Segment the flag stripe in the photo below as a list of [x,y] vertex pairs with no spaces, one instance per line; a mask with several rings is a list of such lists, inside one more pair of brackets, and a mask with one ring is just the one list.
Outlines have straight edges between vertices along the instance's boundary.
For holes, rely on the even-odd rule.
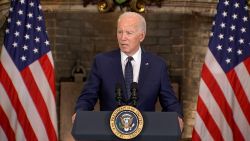
[[30,95],[33,101],[40,116],[45,127],[49,140],[56,140],[57,136],[56,131],[55,131],[49,115],[48,110],[46,106],[45,102],[41,94],[41,93],[38,88],[37,84],[34,79],[34,77],[31,72],[29,67],[26,67],[21,73],[22,77],[25,78],[24,81],[26,85]]
[[197,109],[197,111],[204,122],[208,123],[210,124],[205,124],[207,129],[211,135],[214,140],[216,141],[219,140],[217,141],[222,141],[224,140],[218,127],[213,118],[209,112],[206,106],[200,96],[198,96],[198,107],[202,107],[202,110]]
[[[246,101],[247,99],[249,104],[250,99],[250,92],[249,86],[250,82],[250,72],[248,72],[247,67],[244,65],[247,63],[242,63],[238,65],[235,69],[235,71],[239,80],[241,85],[242,85],[242,89],[244,90],[245,94],[245,96],[247,97]],[[241,75],[244,74],[246,75]],[[248,93],[249,95],[247,95]],[[249,65],[250,67],[250,64]]]
[[[220,91],[219,90],[218,94],[225,95],[224,97],[226,100],[231,109],[232,114],[228,114],[229,117],[230,115],[232,119],[233,118],[236,125],[242,133],[245,138],[248,137],[248,134],[244,132],[248,130],[249,130],[250,126],[246,129],[244,127],[249,124],[248,123],[236,98],[233,91],[231,86],[226,75],[220,66],[211,53],[209,49],[205,60],[205,65],[206,63],[209,69],[209,70],[213,76],[214,79],[210,82],[208,83],[212,83],[216,82],[214,80],[215,78],[216,80],[217,85],[214,86],[218,87],[221,88],[222,92]],[[233,112],[233,111],[237,111],[238,112]],[[223,106],[225,105],[221,105],[219,106]],[[234,133],[234,129],[232,129],[233,131]],[[212,84],[211,87],[213,87],[213,86]],[[232,128],[231,124],[230,127]],[[216,95],[216,90],[215,93]],[[209,75],[208,77],[210,77]],[[213,89],[215,88],[211,88]],[[229,121],[231,121],[230,119]]]
[[238,101],[243,112],[248,121],[249,126],[250,124],[250,104],[247,97],[237,76],[237,75],[234,70],[231,70],[231,71],[227,73],[227,76],[232,86],[237,99],[238,99]]
[[51,64],[53,64],[49,58],[49,57],[51,54],[52,53],[45,55],[40,58],[39,61],[41,65],[42,69],[43,70],[45,75],[46,75],[47,80],[45,81],[48,81],[50,86],[50,90],[51,89],[53,93],[52,93],[54,97],[54,102],[56,98],[56,93],[54,79],[54,71],[52,71],[53,69],[53,65]]
[[[2,128],[0,123],[0,141],[8,141],[8,139],[3,129]],[[10,141],[11,141],[11,140],[10,139]]]
[[196,123],[195,128],[197,134],[198,134],[201,139],[201,140],[208,141],[212,141],[214,140],[210,133],[206,127],[205,123],[204,122],[198,113],[198,112],[197,110],[196,121],[197,122],[199,126],[198,127]]
[[[10,123],[8,119],[8,118],[5,113],[1,106],[0,107],[0,116],[1,114],[0,123],[1,127],[0,128],[2,127],[4,130],[5,134],[7,137],[8,141],[15,141],[15,134],[10,125]],[[1,133],[0,135],[0,140],[1,138]]]
[[[225,119],[223,114],[219,106],[213,97],[209,97],[212,95],[210,91],[207,86],[203,80],[201,78],[200,87],[202,90],[199,95],[200,97],[203,101],[206,106],[209,113],[210,113],[219,129],[225,141],[232,141],[233,139],[231,128],[228,125],[226,119]],[[209,124],[208,121],[207,123]]]
[[192,141],[201,141],[201,139],[199,135],[196,131],[194,127],[194,129],[192,135]]
[[202,76],[202,78],[206,84],[217,103],[220,107],[229,125],[233,131],[233,136],[234,140],[238,139],[243,140],[243,137],[240,131],[233,118],[233,113],[222,91],[214,77],[208,69],[206,65],[203,65]]
[[51,51],[47,53],[47,56],[50,61],[49,61],[51,64],[51,68],[55,69],[54,68],[54,63]]
[[38,140],[34,132],[34,131],[31,126],[24,109],[20,101],[19,100],[17,92],[12,82],[8,76],[9,76],[3,68],[2,63],[0,63],[0,73],[1,77],[0,81],[2,84],[5,90],[8,91],[8,96],[17,114],[18,120],[19,120],[22,127],[24,131],[25,136],[28,141],[37,140]]
[[[46,105],[46,109],[48,110],[48,113],[54,128],[53,129],[55,130],[57,126],[56,119],[56,112],[52,112],[55,111],[56,111],[55,99],[53,98],[55,98],[50,88],[49,84],[42,68],[41,69],[40,61],[35,61],[34,63],[30,65],[30,70],[34,79],[35,83],[35,84],[39,84],[37,86]],[[40,82],[45,82],[43,83],[38,83]]]
[[[245,66],[249,66],[247,67],[246,68],[248,72],[249,75],[250,73],[250,58],[246,59],[244,62]],[[248,92],[248,94],[249,94],[249,93]]]
[[[6,103],[1,105],[5,115],[7,116],[8,120],[8,121],[10,124],[10,126],[11,130],[15,129],[15,136],[17,141],[26,141],[25,136],[23,132],[23,130],[20,124],[19,124],[17,116],[15,111],[9,98],[8,99],[8,95],[3,87],[2,83],[0,83],[0,94],[1,100],[0,98],[0,103]],[[7,127],[7,134],[9,129]],[[5,140],[1,140],[0,138],[0,141],[4,141]],[[0,115],[2,115],[1,113]],[[13,132],[14,134],[14,131]]]
[[[46,132],[41,119],[30,96],[25,84],[24,85],[23,79],[16,67],[14,63],[12,61],[4,46],[3,46],[2,50],[1,61],[4,67],[3,69],[5,69],[8,76],[10,76],[9,80],[10,78],[12,81],[13,85],[11,89],[12,90],[16,90],[18,96],[15,98],[19,98],[20,101],[22,105],[20,106],[26,107],[24,110],[31,125],[33,130],[34,130],[36,135],[39,139],[40,140],[44,141],[48,141],[47,133]],[[9,94],[7,90],[8,95],[12,95],[12,93]],[[6,74],[4,74],[2,75],[6,76]],[[19,114],[24,114],[22,113],[21,113]]]

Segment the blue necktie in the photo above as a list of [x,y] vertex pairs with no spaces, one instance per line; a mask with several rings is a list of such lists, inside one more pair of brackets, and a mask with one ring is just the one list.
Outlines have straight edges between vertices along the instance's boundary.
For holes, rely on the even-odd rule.
[[133,70],[131,61],[133,60],[133,57],[129,56],[128,58],[127,56],[127,60],[128,60],[125,67],[125,80],[126,88],[127,98],[129,98],[131,94],[130,92],[130,88],[131,84],[133,81]]

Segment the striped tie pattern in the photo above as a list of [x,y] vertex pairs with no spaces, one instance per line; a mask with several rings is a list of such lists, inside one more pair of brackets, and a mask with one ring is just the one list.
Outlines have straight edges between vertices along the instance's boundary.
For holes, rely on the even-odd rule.
[[128,60],[125,67],[125,77],[126,91],[127,97],[129,98],[131,94],[130,93],[130,86],[133,81],[133,70],[131,61],[133,60],[133,57],[129,56],[128,58],[127,56],[127,60]]

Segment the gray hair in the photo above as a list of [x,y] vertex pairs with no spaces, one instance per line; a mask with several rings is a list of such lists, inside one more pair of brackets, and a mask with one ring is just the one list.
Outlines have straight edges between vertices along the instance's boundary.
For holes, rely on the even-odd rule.
[[139,25],[140,30],[144,32],[145,34],[146,32],[146,23],[145,18],[141,15],[135,12],[125,12],[119,16],[118,21],[119,22],[121,18],[126,17],[134,17],[138,18],[139,22],[140,22]]

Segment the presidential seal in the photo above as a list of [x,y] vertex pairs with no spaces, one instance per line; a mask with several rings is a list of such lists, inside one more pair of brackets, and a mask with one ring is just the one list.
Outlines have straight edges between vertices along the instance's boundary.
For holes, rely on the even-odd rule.
[[143,118],[139,110],[131,106],[122,106],[118,108],[112,113],[112,114],[110,118],[110,126],[113,133],[118,137],[122,139],[131,139],[136,137],[142,131],[144,120],[143,122]]

